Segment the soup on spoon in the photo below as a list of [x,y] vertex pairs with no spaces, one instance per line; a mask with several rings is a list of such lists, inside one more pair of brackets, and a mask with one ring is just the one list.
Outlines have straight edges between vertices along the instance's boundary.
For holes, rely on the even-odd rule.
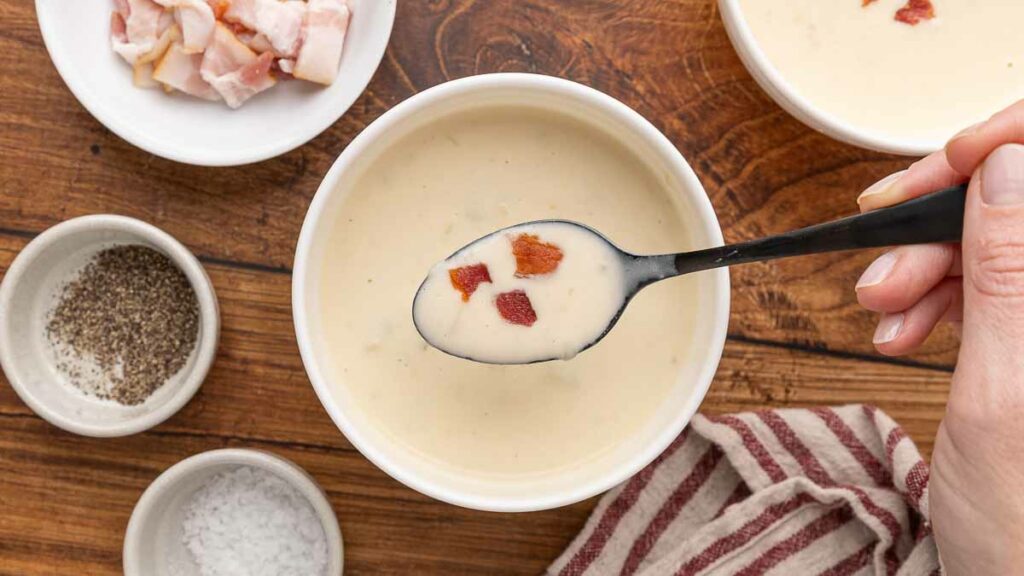
[[500,230],[473,242],[433,267],[417,293],[412,316],[418,330],[428,342],[447,353],[485,363],[504,364],[521,364],[554,359],[570,359],[600,337],[608,328],[609,318],[617,314],[627,294],[626,268],[618,250],[600,235],[590,229],[571,222],[557,221],[538,221]]

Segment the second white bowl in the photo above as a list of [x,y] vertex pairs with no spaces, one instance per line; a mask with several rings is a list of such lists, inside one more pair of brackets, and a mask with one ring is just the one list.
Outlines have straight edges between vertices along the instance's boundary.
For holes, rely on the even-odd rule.
[[842,120],[826,112],[796,91],[768,58],[759,45],[743,13],[740,0],[718,0],[719,7],[728,36],[746,68],[761,87],[777,104],[806,125],[834,139],[860,147],[887,153],[909,156],[922,156],[943,148],[945,140],[902,139],[877,134]]

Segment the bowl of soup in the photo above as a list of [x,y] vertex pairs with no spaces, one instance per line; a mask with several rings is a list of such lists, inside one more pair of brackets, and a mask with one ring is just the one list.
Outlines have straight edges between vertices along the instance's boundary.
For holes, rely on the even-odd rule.
[[722,236],[713,208],[691,168],[670,141],[639,114],[607,95],[570,81],[530,74],[492,74],[448,82],[418,94],[381,116],[349,145],[326,176],[311,205],[298,242],[293,279],[293,313],[300,351],[312,384],[329,415],[352,444],[381,469],[415,490],[449,503],[482,510],[523,511],[553,508],[591,497],[621,483],[656,458],[683,430],[704,398],[720,360],[728,322],[729,282],[727,270],[710,271],[662,282],[641,291],[611,333],[596,346],[568,359],[525,365],[484,364],[454,357],[429,346],[415,329],[412,301],[432,266],[472,240],[499,229],[532,220],[565,219],[595,227],[635,254],[667,253],[721,245]]
[[1024,96],[1024,53],[1018,28],[1024,16],[1024,3],[966,0],[793,0],[786,2],[769,0],[718,0],[727,32],[741,59],[754,78],[778,104],[807,125],[841,141],[874,150],[911,156],[924,155],[938,150],[958,131],[985,119]]

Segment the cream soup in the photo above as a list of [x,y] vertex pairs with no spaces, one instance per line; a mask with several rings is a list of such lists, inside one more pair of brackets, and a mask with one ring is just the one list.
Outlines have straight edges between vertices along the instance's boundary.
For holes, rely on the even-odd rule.
[[586,465],[643,433],[670,394],[678,394],[683,363],[691,358],[692,332],[699,306],[697,278],[680,278],[648,287],[631,303],[629,312],[599,347],[569,361],[515,366],[488,365],[459,359],[427,346],[414,326],[410,307],[426,272],[455,249],[498,229],[533,220],[564,219],[585,222],[615,239],[623,249],[636,253],[664,253],[692,248],[689,220],[665,185],[642,160],[603,131],[582,122],[525,107],[493,107],[437,118],[385,147],[370,151],[342,184],[347,196],[327,240],[320,265],[320,324],[330,377],[356,418],[400,448],[403,454],[464,476],[490,479],[542,474]]
[[861,0],[739,0],[744,17],[764,54],[795,91],[823,112],[882,137],[941,141],[1024,97],[1024,37],[1019,30],[1024,18],[1024,2],[1013,0],[933,0],[935,18],[912,25],[896,21],[895,15],[907,0],[878,0],[864,7]]

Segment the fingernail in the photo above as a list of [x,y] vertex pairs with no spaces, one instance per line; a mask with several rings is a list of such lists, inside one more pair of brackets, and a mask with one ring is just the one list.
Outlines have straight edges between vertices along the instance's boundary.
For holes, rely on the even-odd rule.
[[1017,144],[1008,144],[1000,147],[990,154],[984,163],[981,174],[981,195],[984,202],[990,205],[1012,205],[1024,202],[1024,146]]
[[862,204],[863,201],[869,197],[873,197],[888,192],[892,187],[907,171],[903,170],[885,177],[868,188],[859,196],[857,200],[858,204]]
[[950,139],[950,143],[951,142],[960,138],[971,135],[977,132],[980,128],[987,123],[983,121],[972,125],[965,129],[959,132]]
[[892,271],[897,261],[897,257],[891,252],[884,254],[878,258],[867,268],[858,281],[856,285],[856,289],[860,289],[877,285],[884,281]]
[[873,339],[873,344],[883,344],[891,342],[897,338],[901,331],[904,323],[904,314],[899,313],[895,314],[886,314],[882,316],[876,329]]

